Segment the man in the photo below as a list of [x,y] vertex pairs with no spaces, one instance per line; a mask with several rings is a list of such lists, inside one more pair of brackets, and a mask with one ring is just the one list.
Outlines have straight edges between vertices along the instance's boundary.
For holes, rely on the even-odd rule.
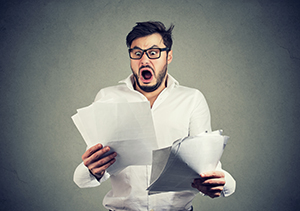
[[[128,102],[149,101],[151,107],[156,135],[159,148],[170,146],[176,140],[188,136],[193,136],[199,134],[204,131],[211,131],[209,110],[204,97],[198,90],[180,86],[176,80],[168,73],[168,65],[172,60],[172,25],[167,31],[163,24],[159,22],[142,22],[137,24],[127,36],[126,40],[129,51],[130,62],[132,73],[128,78],[120,82],[120,85],[103,89],[97,94],[95,101],[106,99],[112,99],[125,98]],[[78,166],[74,175],[74,181],[80,187],[93,187],[98,185],[110,177],[111,181],[112,189],[105,197],[102,204],[108,209],[113,210],[192,210],[192,201],[198,191],[212,198],[220,196],[227,196],[232,194],[235,190],[235,182],[228,172],[221,169],[221,164],[219,163],[215,171],[208,172],[201,174],[201,178],[195,179],[190,186],[195,187],[195,191],[171,192],[149,195],[146,190],[149,185],[151,170],[151,166],[130,166],[125,169],[115,176],[110,176],[105,170],[115,162],[117,153],[113,153],[99,160],[102,155],[110,150],[109,146],[104,146],[97,144],[86,151],[82,156],[83,163]]]

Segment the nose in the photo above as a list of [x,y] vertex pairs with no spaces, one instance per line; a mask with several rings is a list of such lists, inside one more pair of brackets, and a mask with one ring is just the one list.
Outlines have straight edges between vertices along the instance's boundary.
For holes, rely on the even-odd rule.
[[142,65],[147,64],[148,64],[150,59],[148,57],[146,54],[146,52],[144,52],[142,58],[140,60],[141,64],[144,64]]

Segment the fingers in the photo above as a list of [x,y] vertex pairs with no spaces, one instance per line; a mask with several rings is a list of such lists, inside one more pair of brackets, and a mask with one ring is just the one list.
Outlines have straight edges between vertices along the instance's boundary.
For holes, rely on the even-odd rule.
[[225,179],[225,175],[223,172],[219,171],[212,171],[210,172],[206,172],[202,174],[200,174],[201,178],[194,179],[193,184],[192,182],[192,187],[196,188],[200,191],[206,195],[207,195],[212,198],[214,198],[220,196],[226,182]]
[[210,196],[208,197],[213,198],[220,197],[222,192],[223,188],[220,188],[216,189],[207,189],[205,193],[205,195]]
[[225,176],[224,172],[220,171],[211,171],[203,173],[202,173],[199,175],[203,178],[224,178]]
[[217,178],[203,179],[203,178],[197,181],[197,179],[196,179],[193,181],[204,186],[221,186],[219,185],[224,186],[225,184],[225,179],[223,178]]
[[117,159],[113,158],[108,161],[108,162],[103,165],[101,164],[97,165],[97,163],[101,163],[102,162],[97,162],[95,166],[93,167],[89,167],[90,172],[94,175],[99,179],[104,175],[106,169],[113,164],[116,160]]
[[105,147],[103,148],[102,144],[98,144],[90,148],[82,155],[82,159],[84,164],[97,179],[100,179],[103,175],[106,169],[115,162],[115,157],[118,156],[116,152],[110,154],[103,157],[104,154],[110,151],[110,147]]
[[200,182],[200,184],[196,182],[194,182],[193,184],[192,182],[192,187],[195,188],[196,188],[201,192],[206,195],[212,198],[218,197],[222,195],[221,194],[223,190],[224,186],[222,185],[216,185],[212,186],[208,185],[202,185]]
[[[97,160],[98,159],[93,160],[93,162],[89,165],[89,169],[94,169],[98,168],[103,167],[102,170],[104,167],[104,170],[110,166],[115,160],[115,158],[117,155],[117,153],[113,152],[115,153],[113,153],[102,158]],[[112,163],[109,165],[107,164]],[[92,158],[94,156],[93,154]],[[97,155],[96,157],[98,157]]]
[[102,149],[103,145],[102,147],[102,144],[98,143],[100,144],[96,144],[96,145],[91,147],[87,150],[86,151],[82,156],[82,160],[84,160],[89,157],[97,151],[101,149]]
[[110,150],[110,148],[108,147],[104,147],[103,149],[101,144],[98,144],[88,149],[82,156],[83,161],[85,166],[88,166],[93,163],[98,161],[100,158],[102,156]]

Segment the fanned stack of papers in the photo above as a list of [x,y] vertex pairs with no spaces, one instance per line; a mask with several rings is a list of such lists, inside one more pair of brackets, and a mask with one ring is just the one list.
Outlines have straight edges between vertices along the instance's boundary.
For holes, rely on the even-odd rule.
[[158,150],[151,110],[149,102],[104,102],[98,101],[84,108],[78,109],[76,114],[72,117],[73,121],[86,143],[88,148],[100,143],[104,146],[108,146],[112,149],[107,153],[117,152],[116,162],[107,169],[108,174],[115,175],[130,165],[152,165],[151,178],[150,186],[147,189],[149,194],[171,191],[196,191],[190,186],[195,178],[200,178],[200,174],[215,169],[221,157],[229,137],[221,135],[221,131],[217,131],[210,133],[203,133],[194,137],[188,137],[175,141],[172,146]]
[[161,192],[174,191],[184,191],[189,190],[194,191],[196,190],[190,186],[195,178],[200,178],[200,174],[208,171],[215,170],[218,163],[229,138],[228,136],[221,136],[222,131],[215,131],[211,133],[203,133],[194,137],[189,137],[175,141],[172,146],[166,148],[153,151],[153,157],[151,177],[151,183],[147,190],[149,194],[153,194]]
[[76,114],[72,117],[73,121],[86,143],[88,148],[97,144],[100,143],[104,146],[108,146],[112,149],[107,153],[117,152],[116,162],[107,169],[107,172],[112,175],[116,174],[125,168],[130,165],[148,165],[152,163],[152,150],[157,149],[157,144],[151,111],[149,102],[104,102],[98,101],[85,108],[78,109]]

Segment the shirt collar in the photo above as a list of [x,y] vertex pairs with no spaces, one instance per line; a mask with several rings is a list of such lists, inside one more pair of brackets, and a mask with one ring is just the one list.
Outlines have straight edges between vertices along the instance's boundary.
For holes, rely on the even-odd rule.
[[[130,75],[125,79],[120,81],[119,82],[119,83],[124,84],[131,90],[134,90],[133,84],[134,84],[133,74],[132,74]],[[172,88],[178,86],[179,84],[179,82],[169,74],[168,73],[167,86],[166,90],[167,89]]]

